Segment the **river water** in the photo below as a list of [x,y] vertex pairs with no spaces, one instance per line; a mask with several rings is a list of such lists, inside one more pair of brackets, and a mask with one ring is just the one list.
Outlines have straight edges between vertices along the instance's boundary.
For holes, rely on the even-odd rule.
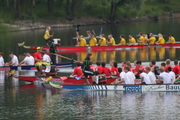
[[[0,119],[5,120],[7,119],[12,120],[16,119],[21,120],[27,119],[28,120],[54,120],[58,119],[63,120],[69,120],[73,119],[82,120],[86,119],[95,120],[117,120],[121,119],[128,120],[138,119],[147,120],[161,119],[166,120],[175,119],[179,119],[180,116],[177,111],[179,110],[180,105],[179,101],[180,92],[147,92],[143,93],[139,92],[106,91],[64,91],[39,83],[32,84],[18,80],[17,78],[11,77],[7,78],[4,71],[0,71],[0,91],[1,105]],[[119,35],[123,33],[126,37],[130,34],[137,38],[136,35],[140,32],[149,33],[151,32],[155,34],[162,33],[167,41],[167,33],[173,33],[177,41],[180,41],[179,26],[179,22],[176,20],[171,20],[169,21],[148,22],[130,23],[111,25],[81,26],[80,33],[85,36],[85,31],[90,30],[94,30],[99,35],[100,28],[103,27],[103,33],[106,35],[112,33],[116,41],[119,42]],[[153,59],[159,61],[157,62],[163,61],[169,58],[172,60],[176,59],[180,60],[178,52],[180,52],[178,48],[144,48],[140,49],[135,49],[112,51],[106,52],[102,51],[98,53],[93,53],[96,57],[92,59],[94,63],[99,60],[108,62],[113,59],[119,63],[126,60],[133,62],[134,60],[139,59],[146,63]],[[28,51],[33,52],[36,51],[17,47],[17,43],[25,41],[27,45],[35,45],[40,46],[45,44],[43,37],[44,30],[40,30],[24,31],[5,33],[1,33],[0,40],[0,51],[4,52],[4,57],[5,61],[9,61],[8,53],[11,51],[17,55],[20,61],[23,59],[23,53]],[[72,46],[76,44],[76,41],[72,39],[75,35],[75,27],[70,27],[66,28],[51,28],[55,38],[61,38],[61,42],[62,46]],[[79,60],[83,60],[87,52],[81,53],[62,54],[65,56]],[[62,62],[68,62],[60,57],[58,60]],[[23,74],[25,71],[17,72],[19,74]]]

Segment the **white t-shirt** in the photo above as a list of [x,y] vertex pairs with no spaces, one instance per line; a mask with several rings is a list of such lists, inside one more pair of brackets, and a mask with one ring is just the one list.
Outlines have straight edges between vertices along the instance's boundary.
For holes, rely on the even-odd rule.
[[175,73],[171,71],[172,72],[167,73],[170,75],[171,79],[171,83],[174,84],[175,78]]
[[154,73],[153,72],[149,72],[148,75],[151,83],[149,84],[156,84],[156,78]]
[[50,63],[51,61],[51,59],[49,55],[45,54],[43,56],[43,61]]
[[28,57],[27,55],[24,60],[25,62],[25,64],[30,65],[34,65],[34,58],[31,56]]
[[147,84],[151,84],[151,83],[150,79],[147,73],[144,72],[140,74],[140,78],[144,79],[143,80],[143,82],[145,82]]
[[135,76],[132,72],[128,71],[129,72],[125,73],[124,80],[125,80],[125,84],[134,84],[135,80]]
[[161,72],[159,76],[162,78],[164,84],[168,84],[171,83],[171,77],[168,73],[164,72],[162,72],[162,74]]
[[19,63],[18,59],[16,55],[15,54],[11,61],[13,64],[14,62],[13,66],[18,66],[19,64]]
[[0,57],[0,66],[4,66],[4,58],[2,57]]
[[[123,79],[125,76],[125,72],[123,70],[120,74],[120,79]],[[125,82],[122,82],[122,84],[125,84]]]

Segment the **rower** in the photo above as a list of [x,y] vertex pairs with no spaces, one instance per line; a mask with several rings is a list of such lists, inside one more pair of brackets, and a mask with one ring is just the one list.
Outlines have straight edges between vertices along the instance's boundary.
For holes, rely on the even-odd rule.
[[173,71],[177,77],[178,74],[179,76],[180,70],[180,66],[178,64],[178,60],[174,60],[174,64]]
[[157,42],[155,43],[158,44],[165,44],[165,41],[162,34],[160,33],[159,32],[158,37],[159,37]]
[[156,40],[156,39],[153,35],[153,33],[150,33],[149,36],[151,38],[148,39],[149,45],[154,45]]
[[148,74],[143,71],[143,69],[139,69],[141,81],[142,81],[142,85],[151,84],[150,78],[149,78]]
[[83,38],[83,35],[79,35],[79,32],[77,30],[76,34],[78,39],[77,43],[78,42],[76,46],[86,46],[86,39]]
[[19,65],[22,66],[34,65],[34,57],[32,56],[31,55],[28,51],[27,53],[24,53],[25,58],[23,58],[25,59],[21,61]]
[[116,44],[114,39],[111,33],[110,35],[108,35],[109,42],[108,43],[109,46],[115,46]]
[[101,74],[103,74],[103,69],[101,65],[101,63],[102,62],[98,61],[96,63],[97,66],[96,71],[97,71]]
[[160,72],[159,79],[157,81],[158,83],[171,84],[171,78],[169,74],[165,72],[163,67],[160,68]]
[[171,79],[171,83],[174,84],[175,80],[175,73],[173,72],[171,67],[168,67],[168,74],[169,74]]
[[141,77],[139,76],[140,74],[139,70],[142,69],[144,72],[145,70],[145,66],[141,65],[141,61],[139,59],[136,63],[136,68],[135,66],[134,74],[136,77],[137,78]]
[[149,78],[151,83],[149,84],[156,84],[156,77],[154,73],[152,72],[150,67],[146,67],[146,72]]
[[50,66],[50,63],[44,62],[42,56],[41,51],[42,53],[42,48],[40,47],[35,48],[37,49],[37,53],[36,51],[34,55],[35,65],[36,67],[38,72],[38,76],[41,76],[42,72],[42,67],[43,65],[47,67],[46,68],[45,72],[49,72],[47,71],[51,72],[50,71],[49,67],[46,66]]
[[86,31],[87,35],[90,37],[89,46],[96,46],[97,42],[96,36],[95,35],[90,33],[90,31]]
[[107,44],[107,42],[104,34],[102,34],[98,37],[100,38],[99,43],[98,45],[101,46],[106,46]]
[[46,54],[46,50],[42,50],[43,61],[49,63],[50,64],[51,63],[51,59],[49,55]]
[[105,76],[108,77],[109,77],[111,73],[110,69],[107,67],[106,68],[106,63],[105,62],[101,62],[103,63],[101,64],[103,69],[103,74],[107,75]]
[[0,52],[0,66],[4,66],[4,63],[3,52]]
[[128,45],[137,45],[138,43],[137,44],[135,38],[131,35],[129,35],[129,41]]
[[118,67],[117,62],[113,62],[113,65],[111,69],[111,77],[114,78],[118,78],[120,73],[118,71]]
[[137,40],[139,43],[139,45],[145,45],[146,44],[145,37],[144,38],[143,33],[139,33],[139,39]]
[[172,34],[170,32],[168,36],[169,36],[169,40],[165,43],[173,44],[177,42],[176,41]]
[[156,62],[157,61],[153,60],[149,63],[150,68],[151,66],[151,71],[156,75],[154,76],[158,76],[160,73],[159,68],[156,64]]
[[47,27],[44,35],[44,38],[46,42],[47,46],[49,46],[48,43],[49,41],[48,40],[52,37],[54,36],[52,34],[51,36],[49,32],[51,31],[51,27]]
[[173,68],[172,67],[170,64],[171,60],[169,59],[167,59],[166,62],[166,67],[164,68],[165,72],[168,72],[168,67],[169,67]]
[[75,66],[74,70],[70,76],[71,77],[82,77],[83,76],[83,72],[82,71],[80,62],[76,62],[76,68]]
[[124,37],[124,35],[120,35],[120,43],[118,45],[122,46],[120,45],[126,45],[125,35]]
[[15,55],[11,52],[10,51],[9,55],[11,59],[11,61],[7,63],[4,64],[7,66],[18,66],[19,64],[19,62],[17,56]]

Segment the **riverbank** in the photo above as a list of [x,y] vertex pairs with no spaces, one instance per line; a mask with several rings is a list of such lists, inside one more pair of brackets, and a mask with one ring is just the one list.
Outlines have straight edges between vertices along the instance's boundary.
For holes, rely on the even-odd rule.
[[6,26],[10,28],[8,29],[4,29],[3,32],[17,31],[24,30],[44,29],[48,26],[51,26],[52,28],[69,27],[75,26],[78,25],[84,26],[91,25],[108,24],[112,24],[110,23],[116,24],[121,23],[145,21],[159,21],[164,20],[179,19],[180,17],[180,13],[174,13],[176,14],[168,13],[164,13],[164,14],[158,17],[149,17],[145,16],[141,17],[127,18],[118,18],[114,21],[113,22],[108,19],[99,19],[95,17],[85,17],[77,18],[71,21],[70,21],[63,19],[39,19],[36,23],[32,23],[32,21],[30,20],[16,21],[12,24],[2,23],[3,26]]

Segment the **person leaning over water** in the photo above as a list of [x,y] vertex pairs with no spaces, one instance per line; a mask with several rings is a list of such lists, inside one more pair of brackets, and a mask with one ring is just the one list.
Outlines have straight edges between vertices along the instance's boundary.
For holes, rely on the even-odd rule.
[[53,37],[54,36],[49,34],[51,33],[49,33],[51,29],[51,27],[47,27],[44,35],[44,38],[46,42],[46,43],[48,47],[48,45],[49,40],[48,42],[49,38]]

